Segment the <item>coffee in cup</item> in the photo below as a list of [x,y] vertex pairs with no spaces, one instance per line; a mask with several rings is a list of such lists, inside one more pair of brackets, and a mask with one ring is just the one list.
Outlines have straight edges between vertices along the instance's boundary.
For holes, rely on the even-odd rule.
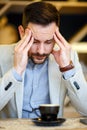
[[41,119],[45,121],[53,121],[57,120],[57,116],[59,111],[59,107],[60,108],[58,104],[41,104],[39,107],[40,112],[41,116]]

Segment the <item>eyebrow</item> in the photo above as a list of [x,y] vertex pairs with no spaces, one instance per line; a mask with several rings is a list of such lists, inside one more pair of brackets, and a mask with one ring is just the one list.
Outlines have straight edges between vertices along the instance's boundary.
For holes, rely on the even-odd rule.
[[53,38],[51,39],[45,41],[53,41],[55,39]]
[[[49,41],[53,41],[55,39],[53,38],[51,39],[45,41],[45,42]],[[35,41],[39,41],[39,40],[34,38]]]
[[39,41],[39,40],[34,38],[35,41]]

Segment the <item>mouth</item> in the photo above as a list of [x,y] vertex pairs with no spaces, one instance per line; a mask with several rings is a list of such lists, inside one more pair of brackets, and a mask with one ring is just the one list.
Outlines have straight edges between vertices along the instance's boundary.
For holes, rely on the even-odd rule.
[[49,55],[47,54],[42,54],[44,55],[36,54],[31,55],[33,56],[33,58],[40,60],[46,59],[45,58]]
[[32,57],[33,62],[37,64],[41,64],[45,61],[46,57],[47,56],[35,56],[37,55],[33,56]]
[[41,54],[43,55],[37,54],[32,54],[31,57],[32,61],[37,64],[40,64],[44,62],[48,56],[48,54]]
[[45,59],[46,56],[35,56],[35,59],[41,60]]

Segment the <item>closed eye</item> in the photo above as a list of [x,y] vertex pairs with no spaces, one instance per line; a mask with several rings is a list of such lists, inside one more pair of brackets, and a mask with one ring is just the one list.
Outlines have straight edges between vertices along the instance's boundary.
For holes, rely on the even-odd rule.
[[36,44],[40,43],[40,41],[36,40],[35,39],[33,43]]
[[44,43],[49,44],[53,43],[53,41],[47,41]]
[[50,44],[54,43],[54,39],[49,40],[45,41],[46,44]]

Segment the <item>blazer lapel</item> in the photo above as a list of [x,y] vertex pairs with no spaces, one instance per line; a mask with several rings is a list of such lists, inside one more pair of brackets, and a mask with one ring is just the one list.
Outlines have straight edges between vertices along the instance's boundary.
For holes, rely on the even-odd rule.
[[49,78],[49,85],[50,97],[51,103],[56,104],[60,104],[59,100],[60,101],[59,97],[60,97],[59,93],[60,95],[60,91],[61,79],[61,75],[62,77],[60,70],[59,72],[59,67],[54,58],[53,55],[50,55],[49,60],[48,68],[49,68],[48,72]]
[[24,83],[24,79],[25,71],[22,77],[23,81],[20,87],[19,85],[18,88],[16,92],[16,102],[18,115],[18,118],[22,118],[22,114],[23,100],[23,95]]

